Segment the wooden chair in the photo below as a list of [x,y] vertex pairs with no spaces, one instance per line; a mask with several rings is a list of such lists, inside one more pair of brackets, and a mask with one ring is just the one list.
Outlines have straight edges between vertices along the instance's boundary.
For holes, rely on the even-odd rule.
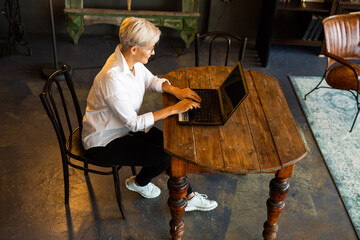
[[323,81],[325,79],[330,88],[337,89],[346,90],[352,93],[355,98],[356,102],[357,111],[350,130],[351,133],[358,115],[360,107],[359,102],[359,86],[360,68],[356,63],[350,60],[360,60],[360,31],[359,27],[360,23],[360,14],[345,14],[341,15],[335,15],[325,18],[322,22],[324,27],[325,41],[325,47],[324,54],[327,58],[327,65],[323,77],[316,87],[303,96],[305,101],[307,96],[315,90],[321,88],[327,88],[320,85]]
[[217,38],[222,38],[226,40],[226,51],[225,62],[224,66],[227,66],[228,62],[229,54],[231,46],[231,40],[235,40],[239,45],[239,48],[238,61],[242,62],[243,58],[244,58],[247,41],[247,37],[241,37],[230,33],[217,31],[215,32],[210,32],[200,35],[198,32],[195,36],[195,66],[197,67],[199,66],[200,50],[200,42],[201,40],[205,40],[210,43],[209,46],[209,52],[208,65],[212,65],[212,55],[213,47],[214,43]]
[[[77,97],[72,80],[67,67],[63,66],[61,70],[59,70],[52,74],[46,82],[40,97],[42,103],[51,121],[57,136],[61,154],[62,160],[64,180],[65,196],[65,204],[68,204],[69,200],[69,166],[84,171],[85,177],[88,177],[88,172],[104,175],[113,175],[116,197],[119,208],[124,219],[126,218],[121,198],[120,184],[118,172],[122,166],[113,164],[100,162],[86,157],[81,138],[82,122],[82,116],[79,103]],[[132,173],[136,175],[135,167],[132,167]],[[60,82],[56,79],[65,79],[65,81]],[[71,118],[74,114],[77,117]],[[93,168],[88,168],[90,164]],[[75,128],[72,126],[78,126]]]

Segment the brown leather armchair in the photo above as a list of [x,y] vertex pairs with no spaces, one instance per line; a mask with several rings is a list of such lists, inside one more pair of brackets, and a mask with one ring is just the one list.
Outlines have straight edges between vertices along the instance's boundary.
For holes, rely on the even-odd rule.
[[323,77],[316,87],[306,94],[305,94],[304,98],[306,101],[306,96],[315,90],[324,87],[319,85],[323,82],[324,78],[328,85],[332,88],[350,91],[354,96],[356,100],[357,111],[350,130],[351,133],[359,113],[359,99],[360,67],[354,62],[349,60],[360,60],[360,14],[343,14],[341,15],[333,15],[325,18],[322,22],[324,28],[325,42],[325,47],[324,54],[327,58],[327,66]]

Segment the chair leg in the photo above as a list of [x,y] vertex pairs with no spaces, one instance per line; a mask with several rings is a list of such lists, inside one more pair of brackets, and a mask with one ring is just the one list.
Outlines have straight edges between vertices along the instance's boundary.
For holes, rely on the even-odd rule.
[[69,202],[69,168],[66,162],[63,161],[63,168],[64,182],[65,198],[65,204],[68,204]]
[[326,70],[321,80],[315,87],[316,88],[314,88],[309,92],[304,95],[304,100],[306,100],[307,95],[308,95],[317,89],[318,89],[318,88],[325,78]]
[[131,168],[133,176],[136,176],[137,175],[136,171],[136,167],[135,166],[131,166]]
[[[88,163],[84,163],[84,168],[87,169],[88,167]],[[87,176],[88,176],[88,171],[84,170],[84,175]]]
[[353,123],[349,132],[352,132],[354,126],[359,113],[360,108],[358,107],[360,106],[358,106],[356,115],[353,121]]
[[125,221],[126,219],[126,217],[122,202],[120,187],[120,183],[119,179],[118,170],[121,168],[119,167],[113,167],[113,175],[115,190],[117,201],[119,208],[124,219]]

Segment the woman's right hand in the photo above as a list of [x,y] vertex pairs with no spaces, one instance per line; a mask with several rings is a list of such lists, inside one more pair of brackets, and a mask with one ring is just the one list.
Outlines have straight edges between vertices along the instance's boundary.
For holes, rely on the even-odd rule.
[[178,102],[178,103],[173,106],[175,111],[174,115],[175,114],[177,114],[182,113],[195,108],[200,108],[200,103],[198,102],[196,102],[190,99],[185,99]]

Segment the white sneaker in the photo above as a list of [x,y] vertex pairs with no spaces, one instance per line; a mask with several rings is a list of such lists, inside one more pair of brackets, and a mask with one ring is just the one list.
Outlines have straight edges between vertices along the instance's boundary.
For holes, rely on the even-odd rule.
[[198,211],[209,211],[214,209],[218,206],[217,202],[212,200],[208,200],[208,196],[204,194],[199,194],[198,192],[194,192],[195,196],[189,200],[188,199],[188,203],[185,209],[186,213],[188,211],[200,210]]
[[155,198],[159,196],[161,192],[161,190],[156,186],[150,182],[145,186],[140,186],[136,184],[134,175],[126,180],[126,188],[132,191],[136,192],[140,194],[145,198]]

